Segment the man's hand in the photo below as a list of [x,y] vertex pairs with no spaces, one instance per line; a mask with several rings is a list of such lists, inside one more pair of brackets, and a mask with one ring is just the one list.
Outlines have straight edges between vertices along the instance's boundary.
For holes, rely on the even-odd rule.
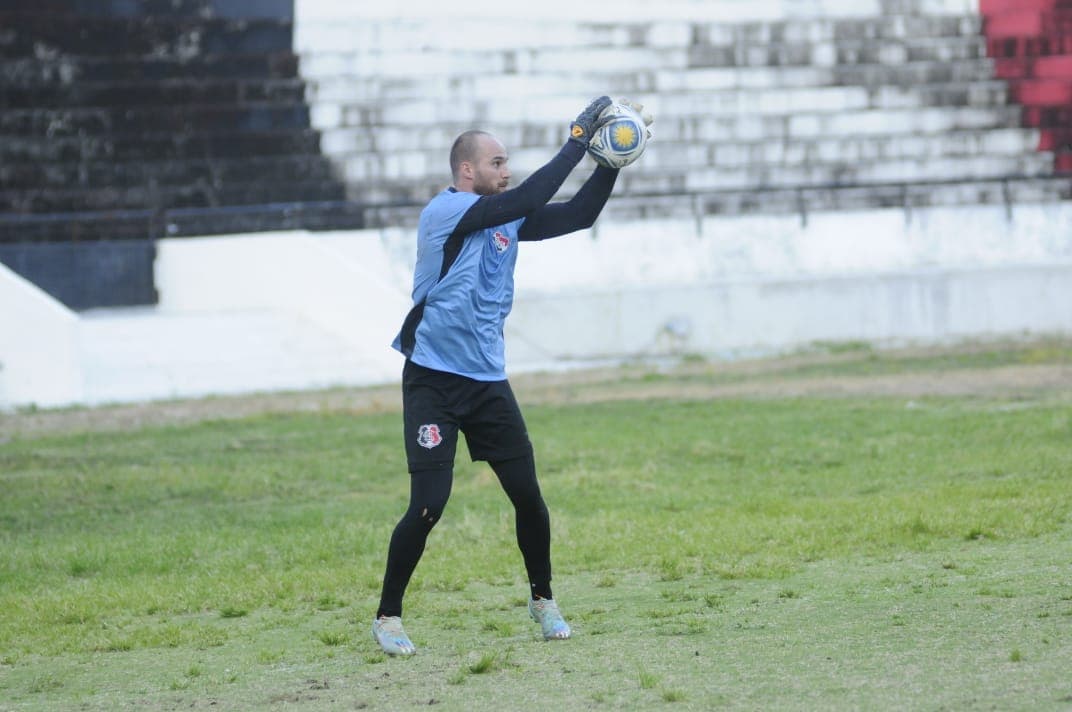
[[586,147],[598,125],[598,120],[602,111],[612,103],[611,99],[607,96],[602,96],[590,103],[577,117],[570,125],[570,139],[578,142]]
[[648,129],[649,137],[651,133],[650,126],[654,120],[652,113],[644,111],[644,105],[624,98],[619,100],[619,103],[630,107],[640,115],[645,125]]

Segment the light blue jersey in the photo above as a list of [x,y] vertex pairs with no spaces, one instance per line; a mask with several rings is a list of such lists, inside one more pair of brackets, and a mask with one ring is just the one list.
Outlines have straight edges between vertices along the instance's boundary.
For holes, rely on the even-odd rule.
[[504,322],[512,307],[519,230],[525,218],[458,236],[454,231],[464,215],[481,196],[448,188],[435,196],[421,213],[418,229],[417,258],[414,277],[413,302],[417,305],[393,343],[393,347],[421,366],[460,375],[480,381],[506,380],[505,364]]

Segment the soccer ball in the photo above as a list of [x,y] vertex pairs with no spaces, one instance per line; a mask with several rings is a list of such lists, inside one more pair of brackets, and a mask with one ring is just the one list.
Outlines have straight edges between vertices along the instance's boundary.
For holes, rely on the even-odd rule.
[[650,131],[640,113],[626,103],[616,102],[607,107],[600,115],[601,119],[611,117],[608,122],[596,130],[589,144],[588,152],[599,164],[609,168],[619,169],[629,165],[640,157],[650,136]]

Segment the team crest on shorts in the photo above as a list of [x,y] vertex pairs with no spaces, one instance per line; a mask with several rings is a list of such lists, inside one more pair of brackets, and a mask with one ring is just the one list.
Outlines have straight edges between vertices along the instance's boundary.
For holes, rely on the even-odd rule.
[[505,252],[510,246],[510,238],[499,231],[496,231],[493,235],[494,244],[498,252],[501,253]]
[[419,426],[417,441],[420,446],[431,450],[442,442],[442,437],[438,424],[427,424]]

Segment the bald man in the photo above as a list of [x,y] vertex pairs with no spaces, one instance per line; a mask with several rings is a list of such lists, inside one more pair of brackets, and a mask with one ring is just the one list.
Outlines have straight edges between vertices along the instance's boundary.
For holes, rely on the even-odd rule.
[[423,552],[428,535],[442,515],[451,491],[458,432],[464,433],[471,459],[488,461],[515,510],[516,533],[530,586],[529,611],[547,641],[566,639],[572,634],[551,593],[550,518],[538,484],[532,445],[505,371],[503,326],[513,302],[513,277],[519,241],[544,240],[593,226],[618,178],[616,170],[598,166],[572,199],[557,203],[548,202],[582,158],[610,100],[606,95],[590,103],[570,125],[570,136],[558,153],[516,188],[508,189],[511,176],[507,150],[495,136],[483,131],[468,131],[457,137],[449,153],[453,184],[434,197],[420,215],[412,307],[392,345],[406,357],[402,376],[404,435],[410,481],[410,505],[395,528],[390,541],[380,603],[373,626],[374,638],[389,655],[412,655],[416,649],[402,627],[402,600],[411,576]]

